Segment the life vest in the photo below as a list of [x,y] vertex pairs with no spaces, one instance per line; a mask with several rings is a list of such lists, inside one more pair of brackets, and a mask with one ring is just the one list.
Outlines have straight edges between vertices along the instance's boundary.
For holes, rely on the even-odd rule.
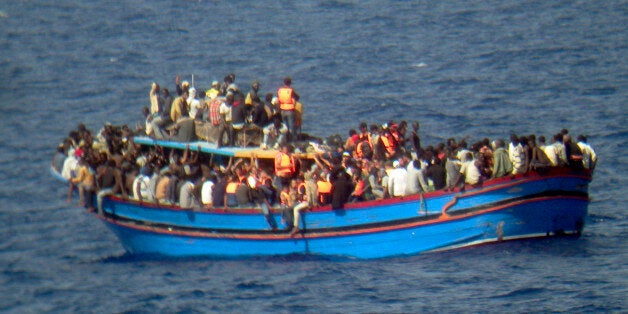
[[356,146],[355,151],[355,155],[356,159],[367,158],[371,158],[372,156],[373,150],[370,141],[366,140],[361,140]]
[[277,96],[279,103],[280,110],[294,110],[295,108],[295,102],[293,98],[293,89],[289,87],[285,86],[280,88],[277,91]]
[[391,134],[387,133],[382,136],[380,136],[381,141],[384,147],[384,148],[389,155],[394,155],[396,151],[395,146],[395,144]]
[[319,201],[321,204],[325,204],[329,203],[330,199],[332,186],[331,182],[327,181],[319,180],[317,183],[318,195]]
[[399,143],[400,141],[400,134],[396,131],[391,131],[390,134],[396,143]]
[[296,171],[294,159],[293,155],[288,155],[283,153],[279,153],[275,158],[275,174],[280,177],[286,178],[287,177],[291,177]]

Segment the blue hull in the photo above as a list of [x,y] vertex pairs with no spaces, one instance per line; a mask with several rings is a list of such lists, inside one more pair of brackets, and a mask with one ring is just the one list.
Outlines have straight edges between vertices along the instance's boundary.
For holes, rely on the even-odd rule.
[[435,192],[406,197],[347,205],[343,210],[336,210],[324,207],[305,212],[299,225],[303,232],[291,237],[288,231],[281,230],[280,215],[277,211],[272,217],[279,223],[280,231],[272,231],[260,211],[253,209],[196,211],[130,201],[112,197],[105,200],[100,218],[115,232],[128,252],[136,254],[158,254],[168,256],[213,256],[236,257],[268,255],[303,254],[332,255],[366,259],[415,254],[422,252],[455,248],[505,240],[580,233],[587,212],[589,175],[571,173],[563,169],[545,176],[534,174],[519,177],[495,180],[480,188],[470,188],[463,192]]
[[587,200],[573,197],[558,197],[534,199],[500,208],[490,209],[481,213],[428,221],[420,221],[384,227],[302,234],[292,237],[286,234],[269,234],[251,235],[214,233],[190,230],[165,229],[102,218],[120,239],[124,248],[129,252],[135,254],[156,254],[168,256],[210,256],[239,257],[265,255],[308,254],[341,256],[367,259],[403,255],[409,255],[429,251],[450,249],[497,241],[567,234],[577,234],[581,231],[587,211]]

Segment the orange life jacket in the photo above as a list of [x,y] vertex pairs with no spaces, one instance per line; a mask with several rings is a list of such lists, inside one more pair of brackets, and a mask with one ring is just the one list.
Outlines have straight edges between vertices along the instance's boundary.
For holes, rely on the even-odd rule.
[[367,140],[363,140],[359,142],[356,146],[355,151],[355,157],[356,159],[367,158],[371,158],[372,152],[373,150],[370,142],[367,138]]
[[296,168],[293,156],[282,153],[279,153],[275,158],[275,174],[280,177],[284,177],[284,178],[292,176],[296,172]]
[[332,184],[328,181],[319,180],[318,182],[317,180],[317,185],[318,193],[321,194],[331,193]]
[[388,154],[393,155],[395,154],[396,148],[395,150],[395,145],[393,140],[391,137],[393,136],[389,133],[380,136],[380,138],[385,149]]
[[331,182],[327,181],[319,180],[317,183],[318,194],[319,202],[322,204],[326,204],[329,200],[331,193],[332,186]]
[[280,88],[277,91],[277,97],[279,102],[279,106],[280,110],[294,110],[295,108],[295,102],[293,98],[293,89],[289,87],[285,86]]

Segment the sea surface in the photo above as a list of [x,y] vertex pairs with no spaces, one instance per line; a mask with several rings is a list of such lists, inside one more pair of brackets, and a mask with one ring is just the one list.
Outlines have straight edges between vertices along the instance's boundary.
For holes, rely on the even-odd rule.
[[[427,313],[628,312],[627,180],[628,158],[628,1],[595,1],[348,1],[69,1],[0,0],[0,270],[0,313],[207,313],[354,313],[358,312]],[[288,74],[305,107],[303,131],[323,137],[337,132],[344,136],[361,121],[378,124],[390,120],[420,121],[423,145],[435,144],[448,138],[507,138],[511,132],[549,136],[566,127],[572,135],[586,134],[600,159],[590,190],[591,201],[583,235],[579,239],[561,238],[502,243],[439,253],[365,261],[305,256],[272,257],[231,260],[206,258],[186,259],[137,258],[126,254],[114,235],[102,224],[75,204],[64,202],[66,188],[47,173],[54,147],[80,122],[96,133],[105,122],[134,126],[141,118],[141,107],[148,105],[148,92],[152,81],[173,90],[176,73],[201,89],[233,72],[237,83],[246,92],[252,80],[260,80],[262,93],[276,90]]]

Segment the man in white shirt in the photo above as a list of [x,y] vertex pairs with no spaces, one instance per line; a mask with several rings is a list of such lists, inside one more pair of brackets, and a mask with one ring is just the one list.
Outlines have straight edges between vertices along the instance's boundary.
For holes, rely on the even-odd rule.
[[388,189],[391,196],[405,196],[406,184],[407,170],[402,166],[398,160],[394,160],[393,165],[394,169],[390,171],[388,181]]
[[213,189],[215,185],[214,180],[215,182],[215,176],[212,181],[212,177],[204,182],[203,183],[201,189],[201,201],[203,205],[207,208],[211,208],[213,203],[213,199],[212,192],[213,194]]
[[471,152],[468,152],[466,156],[465,160],[462,164],[460,170],[460,174],[464,176],[464,181],[466,184],[473,185],[478,184],[480,181],[481,173]]
[[597,161],[597,156],[595,152],[591,146],[587,142],[587,138],[583,135],[579,135],[577,138],[577,144],[581,151],[583,156],[583,166],[587,169],[594,169],[596,165]]

